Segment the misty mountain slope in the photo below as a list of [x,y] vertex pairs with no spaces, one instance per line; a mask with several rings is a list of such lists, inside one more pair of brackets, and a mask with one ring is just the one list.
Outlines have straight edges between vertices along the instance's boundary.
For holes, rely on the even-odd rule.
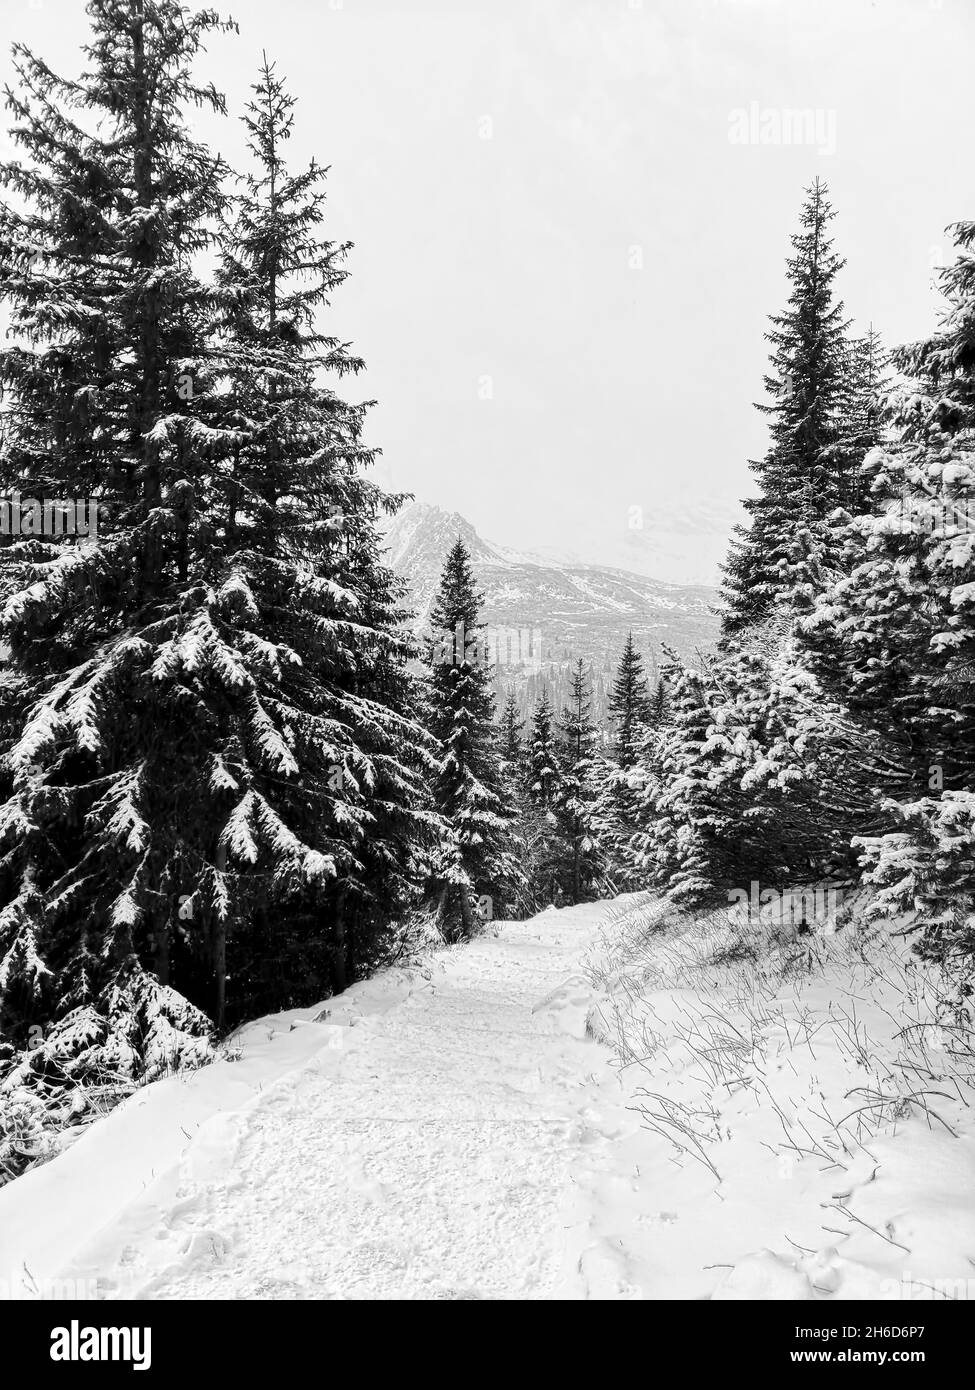
[[[484,540],[464,517],[421,502],[412,502],[390,521],[385,540],[389,564],[406,580],[420,627],[426,625],[446,554],[458,535],[468,548],[485,600],[483,618],[490,626],[539,631],[542,662],[561,664],[581,657],[598,668],[613,667],[630,630],[639,647],[659,664],[661,641],[685,655],[714,644],[719,626],[711,610],[717,593],[709,587],[667,584],[623,569],[509,549]],[[532,660],[512,664],[516,669],[539,669],[533,644]]]

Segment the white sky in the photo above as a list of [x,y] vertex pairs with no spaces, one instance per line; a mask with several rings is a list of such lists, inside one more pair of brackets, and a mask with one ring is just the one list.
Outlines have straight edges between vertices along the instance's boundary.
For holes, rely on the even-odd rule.
[[[805,184],[818,172],[832,187],[837,249],[849,259],[840,285],[848,310],[862,326],[872,320],[891,344],[926,333],[936,321],[931,267],[948,254],[945,224],[975,214],[974,0],[478,0],[238,0],[220,8],[240,22],[240,37],[215,38],[206,68],[238,113],[264,46],[299,99],[293,157],[331,164],[329,235],[354,240],[350,281],[336,296],[329,326],[365,355],[369,369],[356,394],[377,397],[369,438],[383,447],[382,479],[466,516],[488,537],[518,547],[553,546],[607,559],[617,556],[633,507],[643,507],[646,527],[677,506],[727,521],[750,486],[746,460],[763,449],[764,425],[754,408],[765,366],[765,316],[783,305],[783,263]],[[8,0],[0,6],[3,39],[24,41],[58,69],[74,75],[86,24],[80,0]],[[808,108],[835,122],[835,152],[810,146],[730,144],[729,114],[754,102],[764,109]],[[235,122],[205,123],[206,134],[233,160],[243,145]],[[662,556],[659,578],[685,578],[686,573]]]

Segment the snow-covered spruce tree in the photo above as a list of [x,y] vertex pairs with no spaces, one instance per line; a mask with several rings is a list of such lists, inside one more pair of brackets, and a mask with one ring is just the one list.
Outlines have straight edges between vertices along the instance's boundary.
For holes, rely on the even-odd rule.
[[820,679],[833,689],[842,689],[854,715],[877,730],[907,765],[908,781],[889,808],[889,838],[870,836],[864,849],[871,882],[883,886],[876,903],[885,911],[914,901],[925,953],[933,944],[945,959],[971,955],[971,933],[959,908],[965,895],[955,858],[945,847],[954,832],[974,855],[967,798],[975,789],[975,351],[972,324],[975,317],[975,223],[960,223],[954,230],[959,256],[941,275],[949,306],[939,333],[894,355],[895,365],[906,375],[894,394],[891,414],[899,437],[870,451],[862,470],[870,505],[847,526],[845,573],[820,598],[814,613],[801,624]]
[[532,713],[528,752],[529,795],[533,805],[547,811],[554,805],[560,779],[560,772],[556,749],[555,718],[547,690],[543,689]]
[[563,710],[558,731],[558,754],[561,772],[554,800],[561,854],[558,874],[563,894],[573,905],[599,896],[604,886],[604,860],[598,840],[597,817],[599,732],[591,717],[590,678],[580,657],[572,671],[568,700]]
[[641,751],[644,782],[642,802],[632,841],[635,866],[647,884],[664,888],[676,902],[702,902],[720,891],[719,882],[729,880],[730,869],[718,856],[719,841],[733,839],[733,817],[709,790],[707,741],[711,720],[707,684],[704,673],[685,667],[676,654],[668,650],[666,670],[670,700],[669,725],[660,741],[648,739]]
[[644,752],[645,794],[633,847],[649,879],[681,903],[703,902],[755,881],[780,891],[852,867],[850,840],[854,831],[868,823],[875,800],[873,779],[878,751],[840,706],[824,698],[794,641],[758,643],[757,628],[747,646],[737,644],[693,671],[670,652],[667,676],[672,699],[669,721],[661,731],[653,731]]
[[[68,85],[21,50],[22,93],[12,99],[19,137],[34,163],[5,173],[28,210],[6,207],[0,223],[0,272],[17,345],[1,359],[8,414],[1,464],[4,484],[102,498],[107,512],[95,539],[21,542],[0,552],[16,699],[5,704],[4,753],[11,780],[1,817],[5,907],[0,920],[0,1025],[15,1047],[39,1023],[47,1037],[28,1065],[78,1076],[98,1066],[149,1076],[203,1045],[208,1021],[174,987],[220,1017],[236,944],[261,940],[267,986],[254,990],[252,966],[231,1006],[236,1017],[253,1002],[297,1003],[296,972],[307,995],[322,993],[319,973],[341,984],[354,924],[353,968],[365,961],[408,891],[428,822],[416,749],[423,747],[387,606],[392,582],[378,565],[366,496],[349,480],[359,461],[358,408],[344,407],[330,389],[315,395],[298,358],[315,352],[300,299],[283,322],[294,351],[269,356],[267,370],[289,402],[278,425],[260,408],[257,365],[242,352],[244,307],[259,326],[267,266],[208,285],[192,269],[226,212],[221,165],[188,135],[181,113],[196,102],[223,108],[213,89],[196,86],[190,70],[216,17],[190,14],[172,0],[104,0],[89,7],[93,29],[87,74]],[[257,486],[263,450],[280,494],[241,499],[235,483]],[[307,268],[328,289],[341,278],[326,243]],[[277,230],[309,247],[312,218]],[[325,516],[352,503],[339,540]],[[239,413],[245,384],[253,417]],[[286,514],[280,528],[269,521],[270,507]]]
[[863,837],[856,842],[862,850],[863,880],[874,887],[874,894],[866,910],[868,916],[896,917],[908,913],[918,934],[917,953],[942,965],[954,985],[953,998],[968,1028],[975,1026],[975,970],[975,855],[975,793],[956,791],[907,803],[893,803],[890,809],[897,819],[897,830],[878,837]]
[[[364,405],[346,403],[327,382],[359,372],[363,362],[319,326],[320,311],[344,278],[348,246],[322,239],[325,170],[314,164],[293,173],[285,160],[295,104],[266,57],[244,119],[254,166],[221,234],[220,284],[232,298],[222,328],[232,351],[223,405],[235,444],[216,480],[217,514],[227,547],[245,636],[242,658],[284,687],[273,695],[301,753],[302,775],[275,788],[275,809],[302,844],[327,857],[335,872],[310,895],[300,890],[287,936],[271,945],[264,902],[239,934],[236,970],[252,996],[251,1009],[263,1004],[269,953],[276,979],[324,974],[339,989],[381,957],[392,915],[402,915],[428,871],[434,821],[421,787],[432,765],[432,745],[415,720],[418,693],[403,664],[413,651],[401,631],[400,586],[378,558],[376,516],[396,506],[365,475],[375,453],[361,444]],[[286,639],[276,650],[264,644],[272,636]]]
[[834,216],[825,185],[816,179],[809,189],[800,216],[800,231],[792,237],[793,255],[786,261],[791,292],[784,312],[770,318],[771,370],[764,383],[773,403],[757,406],[770,420],[771,444],[764,458],[751,464],[760,495],[744,503],[752,518],[749,528],[738,528],[724,571],[722,627],[726,639],[771,616],[782,595],[809,582],[817,583],[820,571],[830,564],[828,516],[848,496],[851,459],[839,446],[844,436],[843,413],[849,398],[850,351],[841,303],[834,300],[834,280],[844,263],[834,251],[828,228]]
[[481,901],[489,898],[493,916],[511,916],[520,891],[520,869],[510,844],[514,812],[504,793],[499,731],[495,723],[490,671],[479,616],[481,598],[463,541],[458,538],[448,555],[430,616],[428,726],[437,744],[433,799],[446,827],[442,845],[434,861],[430,887],[440,929],[449,941],[471,936],[477,928]]
[[[600,759],[597,771],[598,791],[596,813],[596,831],[608,876],[618,891],[638,887],[638,878],[629,846],[640,817],[644,780],[639,767],[641,749],[644,745],[648,725],[654,717],[655,707],[650,697],[642,657],[636,650],[629,633],[607,703],[611,729],[611,740],[606,755]],[[657,694],[662,697],[662,684]]]
[[547,689],[543,688],[533,709],[528,741],[528,803],[534,850],[534,870],[536,891],[539,903],[544,906],[561,900],[559,869],[562,849],[556,807],[560,791],[561,775],[558,753],[555,717]]
[[841,413],[840,436],[835,450],[841,461],[839,505],[849,515],[856,515],[867,496],[860,472],[864,458],[884,437],[887,428],[884,417],[886,401],[890,390],[890,354],[884,345],[880,334],[871,326],[865,336],[850,341],[846,379],[846,396]]
[[873,329],[863,338],[848,343],[843,395],[839,406],[836,438],[823,454],[835,482],[834,510],[827,515],[813,516],[781,539],[779,567],[783,582],[775,603],[778,615],[790,622],[810,616],[822,594],[847,571],[851,560],[847,534],[852,512],[861,506],[869,481],[864,472],[864,460],[884,434],[883,412],[888,356]]
[[0,465],[4,492],[77,500],[100,499],[103,510],[97,539],[20,539],[0,550],[3,615],[14,694],[4,707],[5,804],[0,812],[4,909],[0,918],[0,1028],[14,1047],[24,1044],[32,1027],[44,1030],[44,1045],[31,1053],[31,1065],[78,1075],[89,1065],[128,1074],[204,1051],[207,1019],[143,968],[133,885],[154,904],[147,935],[178,903],[178,883],[165,878],[166,851],[153,840],[146,814],[151,755],[156,756],[174,828],[186,808],[172,774],[169,726],[157,724],[145,705],[125,699],[130,673],[146,656],[129,614],[140,612],[139,628],[159,621],[165,561],[182,550],[188,518],[186,480],[203,456],[221,447],[180,388],[192,372],[202,395],[213,387],[207,325],[217,310],[217,295],[193,273],[192,259],[208,245],[207,221],[220,210],[222,165],[188,135],[179,113],[192,103],[222,109],[218,94],[195,83],[190,69],[208,34],[221,27],[212,13],[190,16],[168,0],[89,5],[92,28],[86,72],[76,84],[59,78],[23,46],[14,47],[18,86],[6,96],[13,138],[27,157],[0,167],[9,199],[0,209],[0,291],[9,311],[13,344],[0,355],[5,420]]
[[524,722],[520,717],[517,699],[513,690],[509,690],[498,721],[500,734],[499,753],[501,772],[508,797],[514,802],[522,799],[525,791],[526,769],[524,741]]
[[536,895],[538,828],[528,799],[528,768],[524,721],[520,716],[518,701],[514,688],[508,690],[499,720],[499,759],[502,796],[512,815],[510,826],[511,850],[518,867],[517,890],[509,915],[521,918],[533,915],[541,906]]
[[956,231],[960,255],[941,275],[950,305],[940,334],[895,354],[895,363],[906,376],[892,397],[891,418],[898,437],[873,449],[861,467],[866,507],[846,527],[844,573],[820,596],[815,613],[800,624],[820,678],[834,690],[843,689],[851,710],[902,750],[911,767],[911,793],[921,797],[929,790],[973,789],[972,770],[975,765],[975,560],[975,364],[970,346],[975,300],[972,247],[975,224],[962,224]]
[[654,693],[651,698],[647,722],[656,729],[662,727],[667,717],[668,709],[668,701],[666,684],[662,675],[658,680]]
[[647,680],[641,655],[635,648],[631,631],[625,644],[608,702],[612,733],[612,754],[617,766],[624,769],[634,766],[641,726],[647,722],[650,712]]

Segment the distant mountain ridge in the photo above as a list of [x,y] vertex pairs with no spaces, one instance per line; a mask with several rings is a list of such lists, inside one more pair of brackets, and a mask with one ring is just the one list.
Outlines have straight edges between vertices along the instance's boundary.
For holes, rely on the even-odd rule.
[[500,681],[518,680],[544,668],[563,668],[580,657],[598,671],[614,670],[629,631],[653,670],[660,665],[662,641],[686,657],[715,644],[719,622],[712,611],[718,592],[706,586],[668,584],[626,570],[545,554],[518,551],[484,540],[465,517],[418,501],[406,505],[387,525],[385,539],[387,563],[407,582],[419,629],[426,629],[447,552],[459,536],[465,543],[485,599],[483,619],[492,627],[540,634],[540,664],[533,649],[530,661],[502,662]]

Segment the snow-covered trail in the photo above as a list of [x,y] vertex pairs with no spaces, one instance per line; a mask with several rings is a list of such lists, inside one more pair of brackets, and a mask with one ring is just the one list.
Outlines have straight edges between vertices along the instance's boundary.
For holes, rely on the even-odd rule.
[[576,1176],[611,1159],[612,1141],[627,1124],[610,1050],[586,1036],[585,1023],[593,996],[580,967],[611,903],[547,913],[435,957],[431,969],[377,1008],[370,1006],[367,982],[360,1013],[355,990],[335,1001],[327,1026],[301,1020],[322,1033],[322,1045],[243,1108],[219,1110],[196,1129],[177,1164],[119,1212],[59,1273],[97,1282],[99,1297],[200,1298],[543,1298],[569,1294],[579,1263]]
[[[973,1296],[975,1147],[967,1056],[905,1046],[903,1020],[934,1028],[938,993],[902,946],[902,961],[881,938],[854,931],[823,938],[800,959],[778,947],[742,957],[734,927],[719,914],[675,920],[665,902],[636,896],[543,915],[430,957],[422,968],[386,970],[327,1003],[257,1020],[239,1034],[239,1057],[147,1085],[82,1134],[61,1156],[0,1189],[0,1298],[299,1298],[860,1299]],[[923,1063],[933,1100],[864,1127],[855,1097],[910,1094]]]

